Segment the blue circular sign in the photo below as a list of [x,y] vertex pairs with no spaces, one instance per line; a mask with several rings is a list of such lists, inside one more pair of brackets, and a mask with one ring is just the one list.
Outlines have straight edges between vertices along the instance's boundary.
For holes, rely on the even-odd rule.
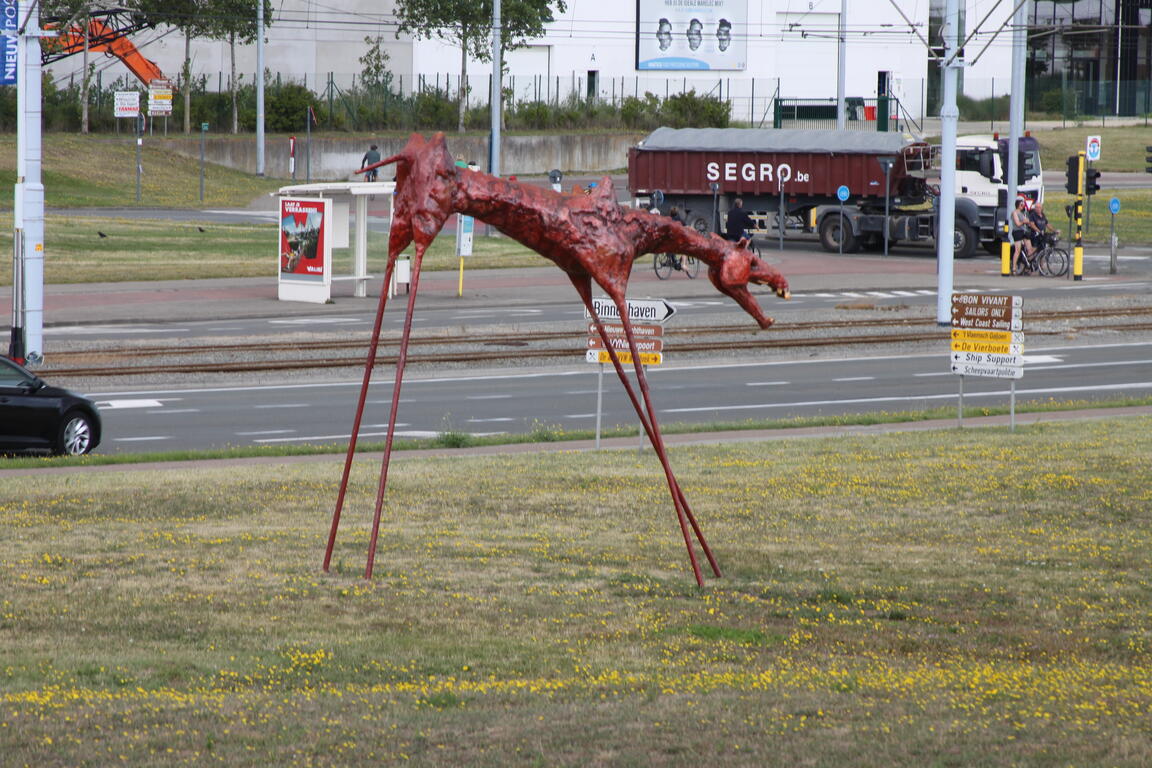
[[1113,215],[1118,214],[1121,208],[1121,204],[1119,198],[1115,197],[1112,197],[1109,203],[1109,207],[1110,211]]
[[850,191],[847,185],[841,185],[837,190],[837,196],[840,201],[843,202],[847,201],[850,195]]

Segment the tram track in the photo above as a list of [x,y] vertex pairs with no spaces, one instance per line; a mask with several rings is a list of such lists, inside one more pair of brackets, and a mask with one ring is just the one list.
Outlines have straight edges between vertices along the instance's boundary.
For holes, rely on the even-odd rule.
[[[265,341],[225,344],[163,345],[54,352],[50,374],[61,377],[117,377],[201,373],[257,373],[322,368],[362,368],[367,358],[368,334],[361,334],[354,338],[289,341]],[[781,324],[767,335],[744,325],[665,328],[665,351],[676,353],[727,353],[789,348],[897,344],[947,340],[949,329],[938,326],[933,319],[921,317],[810,321]],[[408,364],[490,363],[508,360],[570,358],[580,353],[589,334],[586,326],[578,331],[520,331],[471,335],[443,334],[412,336]],[[1028,337],[1065,334],[1082,330],[1152,331],[1152,321],[1102,323],[1098,321],[1116,318],[1152,318],[1152,307],[1133,307],[1036,312],[1028,315]],[[376,366],[395,365],[398,355],[399,335],[394,333],[382,338]],[[325,352],[325,357],[273,357],[279,353]],[[1075,327],[1044,328],[1043,323],[1078,322]],[[158,361],[143,365],[125,364],[142,357]],[[851,333],[827,335],[838,328]],[[332,354],[351,349],[359,354]]]

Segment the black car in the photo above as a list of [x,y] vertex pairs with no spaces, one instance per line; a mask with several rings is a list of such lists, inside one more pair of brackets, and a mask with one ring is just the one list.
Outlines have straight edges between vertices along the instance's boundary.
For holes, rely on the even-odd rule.
[[0,356],[0,451],[47,451],[54,454],[85,455],[99,444],[101,436],[101,423],[97,407],[91,400],[67,390],[51,386],[21,366],[6,358]]

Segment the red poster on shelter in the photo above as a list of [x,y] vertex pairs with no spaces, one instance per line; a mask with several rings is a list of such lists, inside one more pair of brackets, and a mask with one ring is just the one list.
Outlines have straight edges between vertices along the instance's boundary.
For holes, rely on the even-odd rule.
[[326,267],[326,200],[281,199],[280,220],[280,272],[295,277],[312,277],[323,280]]

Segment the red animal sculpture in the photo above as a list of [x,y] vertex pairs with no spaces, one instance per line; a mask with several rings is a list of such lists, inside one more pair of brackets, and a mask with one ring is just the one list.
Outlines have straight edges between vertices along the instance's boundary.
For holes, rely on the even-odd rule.
[[[790,296],[786,278],[746,249],[746,242],[732,243],[712,234],[705,235],[661,215],[621,207],[616,201],[610,180],[606,178],[592,194],[563,194],[456,166],[448,150],[442,132],[428,141],[414,133],[402,151],[358,172],[394,163],[398,169],[384,285],[390,284],[397,256],[415,241],[410,289],[397,364],[382,467],[377,492],[365,579],[372,575],[399,400],[423,255],[450,216],[457,213],[476,217],[552,261],[566,273],[592,317],[642,425],[662,465],[697,583],[704,584],[689,531],[691,527],[717,578],[721,572],[671,468],[628,317],[625,293],[634,260],[643,254],[673,252],[696,257],[708,265],[708,276],[717,289],[732,298],[765,329],[772,324],[748,289],[749,284],[768,285],[783,299]],[[378,346],[387,291],[382,290],[323,565],[328,572]],[[628,342],[642,399],[638,398],[592,304],[593,281],[614,301]]]

